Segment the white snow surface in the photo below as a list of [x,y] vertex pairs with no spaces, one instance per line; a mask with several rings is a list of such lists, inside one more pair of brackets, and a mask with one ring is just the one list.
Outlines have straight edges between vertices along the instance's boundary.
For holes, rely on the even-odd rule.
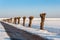
[[10,38],[5,31],[5,30],[1,23],[0,24],[0,40],[8,40],[6,39]]
[[9,19],[7,18],[0,18],[0,21],[4,19]]
[[[60,18],[46,18],[44,24],[45,22],[44,29],[46,30],[40,30],[40,25],[41,19],[39,18],[34,18],[32,23],[32,27],[30,28],[28,27],[29,21],[28,17],[26,20],[25,28],[24,26],[22,26],[23,21],[22,17],[20,20],[20,24],[19,25],[17,24],[13,24],[9,23],[7,24],[13,25],[13,26],[25,31],[27,31],[27,32],[35,34],[45,38],[48,38],[50,40],[60,40]],[[6,23],[7,23],[7,22],[6,21]]]
[[[60,32],[60,18],[46,18],[44,24],[44,29],[50,32],[60,34],[59,30]],[[32,22],[32,28],[39,29],[40,29],[40,25],[41,19],[39,18],[34,18]],[[26,22],[25,26],[28,26],[29,22],[28,18],[27,20],[26,18]],[[20,20],[21,24],[23,24],[22,18],[21,21]]]
[[[26,20],[26,26],[25,27],[21,25],[23,21],[21,20],[21,24],[11,24],[11,23],[8,23],[8,24],[13,25],[15,27],[19,29],[29,32],[29,33],[32,33],[36,35],[39,35],[39,36],[49,39],[49,40],[60,40],[60,32],[59,31],[60,31],[60,24],[59,23],[60,23],[60,18],[55,18],[53,19],[52,17],[51,19],[47,19],[45,20],[45,25],[44,25],[45,30],[41,30],[39,29],[40,27],[39,27],[40,25],[39,25],[40,24],[40,18],[36,18],[36,20],[34,19],[32,23],[32,27],[30,28],[30,27],[27,27],[28,25],[27,25],[29,23],[29,20]],[[7,23],[7,22],[6,23]]]

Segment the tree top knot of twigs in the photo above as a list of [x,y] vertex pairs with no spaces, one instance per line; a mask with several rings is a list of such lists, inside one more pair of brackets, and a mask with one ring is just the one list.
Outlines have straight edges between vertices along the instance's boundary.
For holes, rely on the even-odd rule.
[[40,16],[45,16],[47,14],[45,13],[41,13]]
[[25,19],[27,17],[25,16],[22,18]]
[[35,16],[30,16],[29,19],[33,19],[34,17]]
[[22,18],[20,17],[14,17],[17,18]]

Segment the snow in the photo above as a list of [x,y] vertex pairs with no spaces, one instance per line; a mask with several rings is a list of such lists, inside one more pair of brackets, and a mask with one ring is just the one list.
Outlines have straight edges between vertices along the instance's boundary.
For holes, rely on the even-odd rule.
[[6,38],[10,38],[5,31],[5,30],[1,23],[0,24],[0,40],[5,40]]
[[[59,26],[60,26],[59,22],[60,23],[60,21],[59,20],[60,20],[59,18],[58,19],[54,19],[52,20],[52,19],[51,20],[48,20],[49,19],[45,20],[45,25],[44,25],[45,30],[41,30],[39,29],[40,27],[39,27],[40,19],[39,20],[36,18],[37,20],[34,19],[32,23],[32,27],[30,28],[30,27],[28,27],[29,20],[26,20],[26,24],[25,27],[19,24],[11,24],[11,23],[7,23],[14,26],[14,27],[17,27],[18,29],[21,29],[21,30],[27,31],[27,32],[32,33],[32,34],[39,35],[40,36],[49,39],[49,40],[60,40],[60,32],[59,31],[60,30],[60,27]],[[21,20],[21,24],[22,24],[22,20]],[[59,19],[59,20],[58,19]]]
[[[44,29],[50,32],[56,33],[60,34],[59,29],[60,31],[60,18],[46,18],[44,24],[45,22]],[[32,22],[32,28],[39,29],[40,29],[40,22],[41,22],[40,18],[34,18]],[[28,27],[29,21],[30,20],[26,19],[26,24],[24,25]],[[22,19],[21,21],[21,25],[23,23]]]
[[9,19],[7,18],[0,18],[0,21],[4,19]]
[[50,40],[60,40],[60,18],[46,18],[44,24],[45,22],[44,29],[46,30],[40,30],[40,25],[41,19],[39,18],[34,18],[32,23],[32,27],[30,28],[28,27],[29,19],[27,17],[25,26],[26,27],[22,26],[23,20],[22,22],[23,19],[21,17],[20,24],[19,25],[15,24],[8,23],[8,24],[13,25],[13,26],[18,28],[19,29],[26,31],[30,33],[32,33],[36,35],[38,35],[42,37],[46,38]]

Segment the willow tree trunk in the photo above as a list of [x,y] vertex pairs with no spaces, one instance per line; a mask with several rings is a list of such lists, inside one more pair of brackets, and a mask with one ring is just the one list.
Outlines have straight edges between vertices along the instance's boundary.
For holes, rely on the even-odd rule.
[[23,20],[23,26],[25,26],[25,22],[26,18],[24,15]]
[[16,18],[14,18],[14,24],[16,24]]
[[40,28],[42,31],[44,29],[44,25],[45,17],[46,13],[41,13],[43,14],[40,14],[41,19]]
[[29,18],[29,27],[31,27],[33,18],[35,17],[31,16]]
[[20,18],[18,18],[18,24],[20,24]]

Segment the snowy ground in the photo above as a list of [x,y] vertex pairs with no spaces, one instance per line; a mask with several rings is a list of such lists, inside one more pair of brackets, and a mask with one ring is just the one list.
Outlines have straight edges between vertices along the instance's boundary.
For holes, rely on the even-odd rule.
[[[60,18],[46,18],[44,28],[46,30],[53,33],[57,33],[59,35],[60,34],[59,30],[60,32]],[[40,27],[40,21],[41,23],[40,18],[34,18],[32,24],[32,28],[39,29]],[[29,20],[27,18],[26,21],[26,25],[24,25],[28,27]],[[22,18],[20,23],[22,24],[23,23]]]
[[[46,18],[45,22],[44,29],[48,31],[48,32],[55,33],[58,35],[56,36],[60,36],[60,18]],[[32,24],[32,28],[37,29],[41,28],[40,27],[40,18],[34,18]],[[26,25],[27,27],[29,22],[27,18],[26,23]],[[21,22],[22,23],[23,23],[22,19]],[[59,38],[59,40],[60,40],[60,39]]]
[[[1,32],[0,39],[1,40],[45,40],[47,39],[40,36],[35,35],[35,34],[30,32],[32,29],[33,28],[28,28],[21,25],[20,24],[18,25],[5,22],[1,22],[0,26],[1,25],[0,29],[1,28],[3,29],[3,32]],[[34,30],[35,29],[33,29],[33,30]],[[2,30],[0,30],[0,31],[1,31]],[[28,30],[29,30],[29,31],[28,32]]]
[[10,38],[7,34],[2,24],[0,22],[0,40],[8,40],[8,38]]
[[[42,31],[39,29],[40,28],[40,18],[34,18],[32,23],[32,30],[29,30],[34,33],[35,32],[38,33],[38,35],[42,35],[48,38],[51,38],[55,40],[60,40],[60,18],[46,18],[44,28],[45,29],[44,31]],[[26,19],[26,24],[25,24],[26,27],[28,27],[29,19],[28,18]],[[23,19],[21,18],[21,21],[20,22],[22,26],[23,21],[22,21]],[[37,32],[34,30],[37,29]],[[27,30],[27,29],[26,29]],[[39,31],[40,30],[40,31]],[[46,30],[46,31],[45,31]],[[40,32],[40,33],[39,33]]]
[[[21,25],[16,25],[15,24],[15,28],[17,26],[17,28],[24,30],[31,33],[39,35],[43,37],[45,37],[51,40],[51,39],[56,40],[60,40],[60,18],[46,18],[44,28],[46,30],[42,30],[38,29],[40,28],[40,18],[34,18],[32,24],[32,28],[29,28],[28,25],[29,21],[30,20],[26,19],[26,25],[25,26],[27,27],[23,27],[22,24],[23,22],[21,18],[21,23],[20,21]],[[13,25],[12,23],[11,25]],[[20,27],[19,28],[19,26],[20,26]]]

